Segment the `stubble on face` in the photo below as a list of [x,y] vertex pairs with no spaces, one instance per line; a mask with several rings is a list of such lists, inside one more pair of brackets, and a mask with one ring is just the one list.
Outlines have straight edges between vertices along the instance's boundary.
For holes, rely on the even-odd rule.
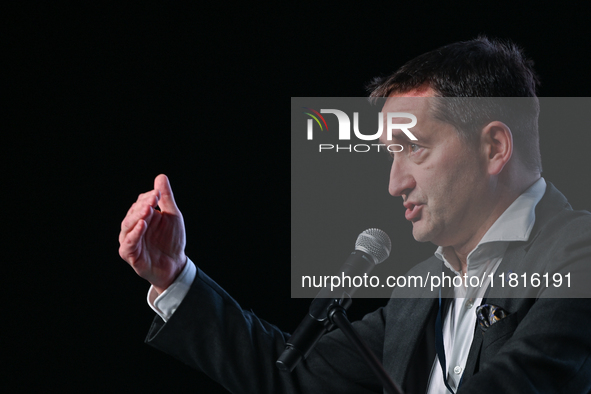
[[[427,97],[432,97],[436,94],[430,90],[390,96],[382,112],[409,112],[417,116],[416,134],[418,139],[416,144],[425,146],[419,155],[404,154],[394,158],[400,161],[392,165],[390,193],[395,196],[402,196],[406,205],[413,204],[412,212],[408,214],[413,226],[413,237],[420,242],[431,242],[439,246],[459,245],[476,232],[481,216],[479,212],[488,183],[482,178],[487,175],[478,146],[471,146],[462,139],[453,125],[435,119],[429,109],[432,102]],[[381,138],[383,143],[388,143],[385,139]]]
[[479,163],[470,147],[466,146],[454,133],[448,137],[452,140],[440,147],[446,151],[435,160],[423,169],[416,188],[408,194],[410,199],[420,201],[424,204],[419,217],[413,223],[413,237],[420,242],[431,242],[439,246],[448,246],[462,242],[477,225],[473,219],[478,209],[479,201],[473,197],[481,193],[482,174],[479,170]]

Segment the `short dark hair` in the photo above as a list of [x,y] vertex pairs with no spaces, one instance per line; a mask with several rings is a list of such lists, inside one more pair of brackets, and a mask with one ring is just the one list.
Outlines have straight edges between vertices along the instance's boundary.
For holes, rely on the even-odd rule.
[[[518,46],[508,41],[504,42],[480,36],[473,40],[454,43],[426,53],[409,61],[390,76],[374,79],[367,87],[370,93],[370,98],[387,97],[393,93],[401,94],[427,86],[433,89],[438,97],[446,98],[434,107],[434,116],[455,126],[461,137],[468,142],[476,142],[482,127],[494,120],[502,121],[510,127],[514,141],[514,149],[528,169],[542,171],[541,164],[538,127],[539,103],[536,95],[539,79],[533,68],[533,61],[527,58]],[[530,99],[513,99],[523,96]],[[496,98],[494,99],[473,99],[471,98]]]

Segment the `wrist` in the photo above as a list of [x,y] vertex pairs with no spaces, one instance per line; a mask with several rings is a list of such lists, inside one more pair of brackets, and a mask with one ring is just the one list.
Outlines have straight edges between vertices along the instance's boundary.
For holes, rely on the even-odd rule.
[[159,283],[152,282],[152,285],[155,291],[160,295],[169,287],[174,283],[183,271],[186,265],[188,260],[187,256],[183,253],[179,258],[174,264],[174,269],[173,271],[166,281],[158,281]]

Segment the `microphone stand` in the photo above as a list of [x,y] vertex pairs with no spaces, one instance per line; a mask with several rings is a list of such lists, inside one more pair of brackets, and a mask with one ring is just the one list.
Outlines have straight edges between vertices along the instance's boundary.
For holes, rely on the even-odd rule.
[[381,363],[377,358],[363,339],[354,329],[347,317],[346,310],[339,304],[335,302],[329,310],[328,315],[330,322],[337,326],[354,345],[380,381],[387,394],[403,394],[402,390],[395,384],[384,369]]
[[[395,384],[384,369],[382,365],[366,343],[353,328],[346,315],[346,310],[351,304],[353,299],[345,292],[341,298],[317,298],[312,302],[309,312],[288,343],[286,348],[275,364],[280,370],[288,372],[292,371],[298,363],[308,355],[315,345],[326,332],[336,326],[343,332],[348,339],[353,344],[380,381],[387,394],[403,394],[402,390]],[[300,329],[304,335],[296,335]]]

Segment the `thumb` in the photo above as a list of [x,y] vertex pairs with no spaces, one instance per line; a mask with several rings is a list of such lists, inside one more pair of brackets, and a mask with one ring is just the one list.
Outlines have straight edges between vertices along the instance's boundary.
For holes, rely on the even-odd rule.
[[162,212],[174,213],[178,213],[179,210],[175,202],[171,186],[169,181],[166,175],[160,174],[155,178],[154,185],[154,189],[159,191],[161,196],[158,204]]

